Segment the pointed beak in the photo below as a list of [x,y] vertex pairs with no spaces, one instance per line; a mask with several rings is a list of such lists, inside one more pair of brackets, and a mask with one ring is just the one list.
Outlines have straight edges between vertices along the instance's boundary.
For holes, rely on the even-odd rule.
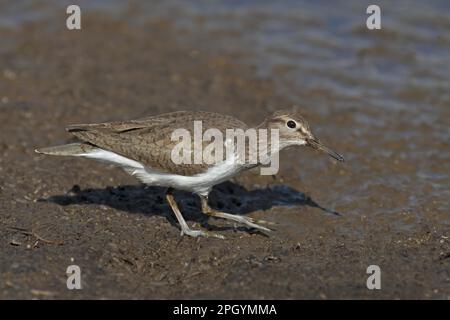
[[323,151],[335,159],[339,161],[344,162],[344,157],[336,152],[323,145],[320,141],[314,138],[309,138],[311,139],[307,139],[307,145],[317,150]]

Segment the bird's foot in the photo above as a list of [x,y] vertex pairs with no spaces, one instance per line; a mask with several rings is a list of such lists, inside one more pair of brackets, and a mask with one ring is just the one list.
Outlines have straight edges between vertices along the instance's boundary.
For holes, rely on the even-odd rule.
[[245,223],[252,226],[257,226],[257,228],[259,228],[265,231],[274,231],[274,229],[263,227],[265,226],[260,226],[263,225],[270,226],[274,226],[277,224],[274,222],[272,222],[264,220],[257,219],[249,217],[241,217],[249,222]]
[[187,235],[195,238],[198,237],[217,238],[221,239],[225,239],[226,238],[222,235],[215,233],[206,231],[198,230],[193,230],[188,228],[181,231],[181,235]]
[[215,217],[218,217],[233,221],[239,223],[248,227],[267,232],[269,232],[273,231],[273,230],[261,225],[261,224],[268,225],[275,225],[275,223],[263,220],[256,219],[239,215],[237,215],[221,212],[214,210],[215,211],[210,214]]

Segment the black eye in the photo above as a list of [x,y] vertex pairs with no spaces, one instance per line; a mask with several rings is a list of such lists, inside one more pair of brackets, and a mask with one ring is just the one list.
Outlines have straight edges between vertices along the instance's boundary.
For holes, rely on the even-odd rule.
[[296,123],[294,121],[290,120],[287,122],[287,125],[288,127],[293,129],[294,128],[296,127]]

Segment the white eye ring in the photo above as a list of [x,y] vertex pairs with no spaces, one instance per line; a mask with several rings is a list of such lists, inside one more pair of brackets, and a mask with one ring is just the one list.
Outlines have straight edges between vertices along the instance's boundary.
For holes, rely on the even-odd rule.
[[297,125],[295,121],[291,120],[290,120],[289,121],[288,120],[286,124],[289,128],[293,129],[296,128]]

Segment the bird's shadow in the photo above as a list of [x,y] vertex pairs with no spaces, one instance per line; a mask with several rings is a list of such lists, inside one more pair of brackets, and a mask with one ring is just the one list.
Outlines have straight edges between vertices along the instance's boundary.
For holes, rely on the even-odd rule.
[[[178,225],[170,208],[165,199],[166,188],[158,187],[150,187],[142,185],[131,185],[93,189],[89,188],[83,190],[76,185],[66,193],[38,199],[39,202],[49,202],[64,206],[79,204],[94,204],[103,205],[123,211],[148,215],[150,216],[157,215],[165,216],[173,225]],[[320,209],[324,212],[339,216],[340,213],[324,208],[304,193],[298,191],[286,185],[279,185],[253,190],[248,190],[241,186],[232,182],[226,182],[214,187],[209,197],[209,203],[214,209],[234,214],[246,214],[260,210],[266,210],[276,206],[292,207],[297,206],[308,206]],[[213,226],[208,223],[208,216],[200,214],[201,207],[199,198],[188,192],[179,191],[175,193],[176,200],[186,220],[198,222],[203,226],[210,229],[228,229]]]

